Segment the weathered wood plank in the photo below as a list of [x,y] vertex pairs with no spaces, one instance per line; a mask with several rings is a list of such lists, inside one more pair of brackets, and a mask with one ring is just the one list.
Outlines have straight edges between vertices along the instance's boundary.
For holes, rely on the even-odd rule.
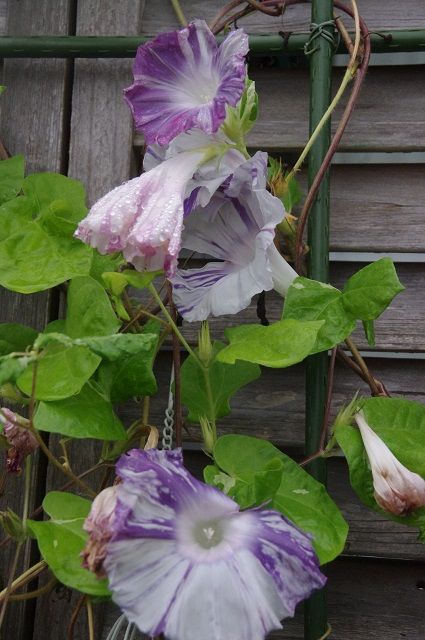
[[331,251],[398,251],[425,252],[425,182],[423,178],[425,169],[423,165],[333,165],[331,172],[331,214],[330,237]]
[[[359,0],[357,4],[360,12],[370,29],[383,29],[422,28],[425,20],[425,8],[422,0],[409,0],[407,4],[402,4],[396,0]],[[240,21],[237,25],[244,26],[250,33],[275,33],[281,30],[285,31],[308,30],[310,22],[310,5],[305,5],[288,7],[283,18],[270,18],[258,12],[252,16]],[[162,2],[160,12],[156,3],[148,3],[143,27],[144,33],[155,33],[178,27],[178,23],[170,3]],[[182,5],[188,20],[195,18],[202,18],[208,21],[227,3],[218,0],[210,0],[206,2],[202,0],[183,0]],[[349,19],[346,24],[350,26]]]
[[[425,77],[418,74],[416,67],[374,67],[370,69],[358,102],[339,146],[339,151],[379,151],[383,152],[404,151],[425,151],[425,121],[423,117],[423,105],[425,97]],[[255,80],[260,99],[258,120],[247,138],[251,149],[263,149],[272,152],[287,152],[300,150],[308,140],[309,87],[307,69],[254,69],[249,75]],[[339,121],[346,99],[346,95],[335,110],[332,127],[333,133]],[[334,93],[342,78],[342,70],[334,70]],[[136,134],[134,140],[136,146],[143,145],[143,136]]]
[[[232,413],[218,421],[219,433],[242,433],[266,438],[281,447],[301,451],[303,447],[304,437],[304,399],[305,395],[304,366],[301,364],[288,369],[276,370],[262,367],[262,376],[237,392],[231,401]],[[390,394],[425,403],[425,390],[423,384],[423,362],[405,359],[395,360],[389,359],[369,358],[368,364],[375,377],[383,381]],[[157,359],[155,370],[159,390],[157,395],[151,399],[150,422],[162,430],[168,398],[168,390],[170,375],[171,356],[169,352],[162,352]],[[331,418],[349,401],[357,390],[368,397],[369,393],[367,385],[344,365],[337,363]],[[140,415],[140,406],[134,403],[129,403],[120,408],[120,414],[124,422],[128,425]],[[187,425],[189,430],[185,437],[186,442],[199,443],[199,433],[195,426]]]
[[[425,285],[425,270],[422,264],[401,263],[396,265],[398,275],[406,290],[396,297],[390,306],[376,322],[376,351],[390,351],[421,352],[425,351],[425,297],[423,293]],[[210,319],[210,326],[213,336],[222,340],[224,333],[224,329],[242,323],[254,323],[258,322],[256,311],[256,296],[248,308],[233,316],[222,316]],[[331,283],[339,287],[343,286],[347,279],[364,265],[353,263],[342,263],[336,262],[331,264]],[[271,322],[280,319],[283,303],[282,298],[272,291],[266,294],[267,317]],[[183,323],[182,332],[191,343],[196,342],[199,329],[199,323]],[[362,331],[358,329],[354,334],[356,342],[362,349],[370,350]]]
[[[332,636],[337,640],[398,640],[405,638],[412,640],[423,640],[423,632],[425,623],[424,612],[425,595],[423,589],[417,588],[425,576],[424,565],[399,562],[385,563],[374,560],[357,561],[348,559],[339,559],[330,565],[327,570],[328,579],[327,592],[329,619],[332,629]],[[300,605],[293,620],[286,620],[281,631],[274,632],[267,637],[274,640],[304,640],[302,605]],[[101,637],[105,640],[107,632],[119,615],[119,610],[111,608],[105,623],[105,633]],[[56,640],[65,640],[62,635]],[[146,636],[137,635],[138,640]]]
[[[83,180],[87,191],[88,200],[90,204],[113,187],[121,183],[129,178],[132,159],[131,141],[132,133],[132,119],[129,110],[122,97],[122,90],[132,83],[131,60],[76,60],[75,67],[71,128],[69,176]],[[78,4],[77,23],[77,35],[138,35],[145,0],[134,2],[130,0],[118,3],[110,1],[99,3],[87,0]]]
[[[3,83],[8,87],[1,101],[1,140],[11,154],[24,153],[27,163],[27,172],[50,170],[61,171],[64,165],[64,132],[66,128],[66,106],[65,96],[68,79],[66,71],[68,66],[66,62],[57,60],[11,60],[4,61]],[[22,0],[18,3],[11,0],[7,3],[6,28],[7,35],[36,35],[47,34],[64,35],[68,34],[70,0],[60,0],[53,4],[47,0],[38,1],[36,11],[31,0]],[[0,313],[2,321],[18,321],[41,329],[50,316],[49,294],[43,293],[31,296],[16,295],[0,289]],[[34,601],[11,604],[3,630],[4,637],[25,640],[32,638]],[[22,513],[23,477],[9,480],[6,495],[2,497],[0,508],[10,507],[18,513]],[[39,500],[45,477],[44,465],[38,463],[38,458],[34,457],[31,487],[30,509]],[[8,575],[13,545],[8,545],[1,555],[0,568],[2,589]],[[37,559],[38,553],[34,544],[29,544],[20,563],[21,570]]]

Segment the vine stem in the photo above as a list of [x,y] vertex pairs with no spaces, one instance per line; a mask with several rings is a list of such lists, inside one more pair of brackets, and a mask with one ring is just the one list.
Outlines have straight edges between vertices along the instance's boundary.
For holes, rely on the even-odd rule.
[[52,577],[46,584],[39,588],[35,590],[25,593],[13,595],[10,595],[9,598],[10,601],[23,601],[35,598],[45,594],[51,591],[58,582],[56,578]]
[[191,347],[189,345],[184,337],[181,333],[174,320],[162,301],[154,286],[151,283],[148,288],[153,296],[156,300],[160,308],[167,319],[173,330],[182,344],[190,355],[198,362],[201,367],[203,366],[198,357]]
[[170,0],[175,13],[178,20],[181,26],[184,27],[187,25],[187,20],[183,11],[180,4],[179,0]]
[[350,60],[339,88],[329,106],[323,115],[290,173],[289,172],[288,182],[300,168],[321,131],[336,107],[345,91],[346,88],[353,78],[357,70],[358,65],[357,58],[359,52],[361,31],[360,30],[360,20],[356,0],[351,0],[355,23],[355,42],[352,48]]
[[[23,543],[24,542],[18,542],[12,563],[7,586],[4,595],[0,616],[0,629],[1,629],[5,616],[10,596],[12,592],[13,579],[17,568],[19,557]],[[22,519],[22,526],[24,530],[28,519],[30,494],[31,490],[31,478],[32,460],[31,456],[27,456],[25,460],[25,476],[24,495]]]
[[347,346],[350,350],[356,363],[361,371],[365,379],[371,390],[373,396],[377,396],[382,395],[381,390],[378,386],[373,376],[369,370],[366,363],[360,353],[352,339],[349,336],[345,341]]
[[87,620],[89,636],[89,640],[95,640],[94,621],[92,604],[90,599],[87,595],[86,600]]
[[[182,447],[182,427],[183,423],[181,397],[181,357],[178,336],[173,332],[172,339],[172,353],[174,372],[174,392],[173,396],[175,428],[176,447]],[[171,283],[168,282],[168,296],[171,315],[176,326],[177,326],[177,310],[173,302]]]
[[73,640],[75,627],[78,617],[83,606],[86,598],[86,597],[83,593],[79,599],[72,613],[70,622],[69,623],[67,631],[67,640]]
[[[42,560],[31,567],[22,574],[16,579],[12,583],[10,591],[12,593],[32,580],[43,571],[47,566],[46,561]],[[0,592],[0,603],[6,595],[7,587]]]

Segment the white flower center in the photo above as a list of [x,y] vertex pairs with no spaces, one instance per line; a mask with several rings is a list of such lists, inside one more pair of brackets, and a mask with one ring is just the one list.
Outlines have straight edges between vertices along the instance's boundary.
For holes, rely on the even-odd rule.
[[224,533],[223,529],[223,525],[220,520],[198,523],[194,526],[193,533],[195,542],[205,549],[209,549],[216,546],[222,542]]

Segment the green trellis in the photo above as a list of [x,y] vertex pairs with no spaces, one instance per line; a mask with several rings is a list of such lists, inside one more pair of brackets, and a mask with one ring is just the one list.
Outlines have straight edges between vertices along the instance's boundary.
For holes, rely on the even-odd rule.
[[[146,35],[133,37],[117,36],[66,36],[0,37],[0,58],[134,58],[137,47],[152,37]],[[329,277],[329,175],[327,174],[322,182],[312,208],[309,225],[308,242],[310,248],[308,274],[313,279],[327,282]],[[306,385],[307,390],[305,447],[307,456],[318,449],[326,397],[328,354],[324,352],[310,357],[307,362]],[[314,50],[310,56],[310,132],[312,132],[326,110],[331,100],[331,75],[333,53],[346,51],[342,42],[335,51],[331,38],[320,37],[315,40]],[[370,34],[371,48],[374,53],[392,53],[396,52],[425,51],[425,29],[383,31]],[[279,35],[257,35],[249,37],[250,50],[255,54],[301,54],[309,40],[309,34],[292,33]],[[327,623],[325,594],[323,590],[315,593],[305,605],[305,640],[319,640],[327,635]],[[309,184],[311,184],[322,162],[330,143],[330,120],[323,128],[309,155]],[[323,25],[324,31],[333,34],[333,0],[312,0],[312,23]],[[326,462],[322,459],[316,459],[309,466],[310,472],[321,482],[326,483]]]

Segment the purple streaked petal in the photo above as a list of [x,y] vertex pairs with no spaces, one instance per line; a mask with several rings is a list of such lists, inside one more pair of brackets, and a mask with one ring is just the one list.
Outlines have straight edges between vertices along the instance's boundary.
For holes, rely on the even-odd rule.
[[[132,502],[127,511],[117,510],[114,522],[115,534],[109,543],[104,563],[113,597],[130,621],[135,623],[141,631],[151,636],[163,633],[170,640],[216,640],[221,637],[236,640],[263,640],[268,631],[281,627],[280,619],[292,614],[296,603],[324,584],[325,578],[320,574],[309,536],[304,534],[276,512],[259,508],[240,512],[236,503],[213,487],[208,487],[194,478],[183,468],[180,451],[133,450],[119,460],[118,471],[121,481],[116,492],[125,502],[130,495]],[[171,509],[173,517],[169,519],[170,531],[168,536],[157,535],[159,508]],[[172,494],[175,501],[173,508],[163,504],[161,496]],[[167,491],[162,492],[160,486],[163,481]]]
[[145,136],[147,143],[167,144],[180,133],[197,127],[208,134],[216,132],[226,116],[226,105],[235,106],[243,93],[246,73],[245,57],[248,51],[248,38],[241,29],[231,32],[219,48],[213,35],[204,20],[196,20],[182,30],[162,34],[138,49],[134,65],[134,84],[125,90],[125,97],[132,111],[136,126]]

